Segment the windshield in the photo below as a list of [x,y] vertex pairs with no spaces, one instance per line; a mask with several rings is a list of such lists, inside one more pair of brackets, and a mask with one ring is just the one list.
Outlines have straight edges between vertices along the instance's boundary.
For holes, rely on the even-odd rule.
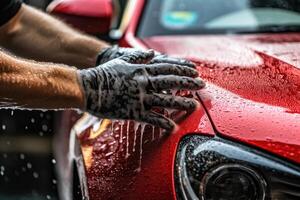
[[300,0],[157,0],[154,1],[148,0],[139,28],[138,33],[139,37],[146,37],[156,35],[190,34],[221,33],[258,32],[277,32],[300,31]]

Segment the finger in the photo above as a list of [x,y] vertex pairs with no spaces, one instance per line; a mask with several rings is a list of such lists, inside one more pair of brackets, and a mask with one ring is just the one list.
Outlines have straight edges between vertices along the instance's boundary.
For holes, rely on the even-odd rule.
[[159,94],[156,93],[152,95],[147,95],[145,98],[145,106],[150,107],[154,107],[152,106],[159,107],[170,108],[174,109],[185,110],[194,110],[201,105],[195,100],[190,98],[169,95]]
[[146,70],[149,74],[154,76],[159,75],[169,75],[171,74],[181,76],[195,77],[199,76],[199,75],[198,71],[192,68],[185,66],[178,65],[174,64],[162,63],[157,63],[155,64],[148,64],[144,66]]
[[195,64],[192,62],[185,59],[170,57],[166,55],[158,55],[156,56],[152,59],[150,63],[152,64],[153,63],[167,63],[180,65],[187,66],[193,68],[195,68]]
[[144,122],[148,123],[155,126],[163,128],[169,130],[173,130],[176,126],[176,124],[170,119],[162,115],[152,111],[145,113],[140,120]]
[[149,87],[152,87],[149,89],[153,89],[156,91],[172,89],[180,89],[193,90],[197,90],[202,89],[205,85],[205,83],[199,78],[194,78],[186,77],[171,75],[167,75],[163,76],[149,77]]
[[121,59],[129,63],[134,64],[144,64],[148,63],[153,59],[154,55],[154,51],[152,50],[145,51],[139,50],[135,51],[132,52],[132,53],[121,56],[120,59]]

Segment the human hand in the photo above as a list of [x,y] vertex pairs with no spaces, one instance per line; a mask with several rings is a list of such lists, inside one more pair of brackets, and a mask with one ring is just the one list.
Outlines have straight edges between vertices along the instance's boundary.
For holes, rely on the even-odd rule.
[[[97,61],[97,65],[99,65],[111,60],[119,57],[125,55],[131,55],[136,52],[138,52],[142,51],[134,48],[124,48],[116,46],[112,46],[112,47],[105,48],[98,56]],[[170,57],[164,54],[158,53],[160,52],[155,52],[154,56],[150,62],[149,61],[150,64],[161,63],[166,63],[179,65],[186,66],[190,67],[195,68],[195,64],[187,60],[179,58]]]
[[80,70],[78,74],[80,79],[85,96],[85,109],[90,113],[101,118],[120,119],[131,119],[151,124],[166,129],[172,129],[176,126],[173,121],[158,113],[151,110],[154,107],[170,108],[184,110],[194,110],[198,104],[197,100],[182,97],[169,95],[160,93],[162,90],[173,89],[178,89],[197,90],[204,87],[204,82],[199,78],[193,78],[198,76],[198,72],[194,69],[185,66],[163,63],[147,64],[154,58],[154,51],[135,51],[128,55],[124,55],[103,64],[95,68]]

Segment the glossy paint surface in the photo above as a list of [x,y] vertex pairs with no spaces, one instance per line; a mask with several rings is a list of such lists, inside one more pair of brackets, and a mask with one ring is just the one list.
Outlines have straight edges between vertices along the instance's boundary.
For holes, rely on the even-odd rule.
[[176,196],[173,183],[174,173],[174,159],[178,143],[182,137],[188,133],[200,133],[213,136],[214,134],[208,118],[203,108],[200,108],[180,122],[179,129],[173,133],[165,133],[160,129],[149,126],[144,127],[134,122],[125,122],[105,120],[99,120],[77,136],[81,145],[81,150],[85,165],[89,198],[94,199],[146,199],[150,200],[157,199],[174,199]]
[[109,30],[113,14],[113,5],[112,0],[54,0],[47,8],[47,12],[58,17],[69,24],[81,30],[90,34],[103,34],[108,32]]
[[79,16],[84,17],[111,17],[113,12],[112,7],[112,0],[87,0],[89,1],[83,0],[55,0],[48,6],[47,11],[51,12],[67,14]]
[[125,17],[128,19],[123,28],[124,34],[119,45],[145,49],[151,48],[173,56],[184,57],[195,61],[202,78],[207,81],[206,89],[199,91],[198,96],[204,106],[180,122],[180,126],[176,133],[170,134],[164,134],[158,129],[153,130],[151,126],[138,126],[133,123],[115,121],[94,119],[90,125],[86,124],[81,126],[82,131],[77,131],[77,139],[80,145],[85,173],[81,178],[86,181],[87,191],[90,200],[107,199],[157,199],[164,200],[175,199],[174,178],[174,161],[177,145],[183,136],[192,133],[214,136],[215,130],[223,137],[229,138],[233,141],[241,142],[266,151],[296,163],[300,163],[300,106],[299,97],[300,83],[299,71],[300,65],[299,34],[286,34],[270,35],[266,34],[242,36],[185,36],[155,37],[143,39],[135,38],[135,31],[138,25],[144,2],[143,0],[131,0],[130,5]]
[[214,125],[218,133],[235,141],[240,141],[265,150],[272,153],[300,164],[300,55],[300,34],[260,34],[262,35],[234,36],[202,36],[168,37],[154,37],[143,40],[149,47],[169,54],[174,56],[187,57],[197,63],[200,76],[208,82],[207,86],[205,90],[200,91],[200,96],[206,107]]

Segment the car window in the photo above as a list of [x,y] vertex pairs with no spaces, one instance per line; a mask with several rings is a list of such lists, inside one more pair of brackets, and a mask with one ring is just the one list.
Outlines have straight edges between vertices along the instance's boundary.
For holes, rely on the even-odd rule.
[[293,30],[300,25],[300,0],[214,0],[173,0],[151,1],[148,0],[146,6],[145,11],[140,26],[138,34],[142,36],[178,34],[185,34],[218,33],[227,33],[247,31],[256,32],[274,30],[273,27],[283,26],[286,27],[293,27]]

